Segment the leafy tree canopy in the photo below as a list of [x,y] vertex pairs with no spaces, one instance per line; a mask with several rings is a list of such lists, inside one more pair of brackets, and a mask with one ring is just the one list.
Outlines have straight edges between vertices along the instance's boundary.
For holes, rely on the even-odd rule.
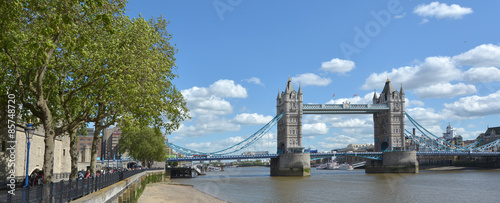
[[153,128],[146,126],[130,126],[122,130],[122,134],[119,143],[119,150],[121,154],[128,153],[130,157],[141,161],[150,164],[154,161],[165,161],[166,149],[165,139],[161,131],[157,128]]

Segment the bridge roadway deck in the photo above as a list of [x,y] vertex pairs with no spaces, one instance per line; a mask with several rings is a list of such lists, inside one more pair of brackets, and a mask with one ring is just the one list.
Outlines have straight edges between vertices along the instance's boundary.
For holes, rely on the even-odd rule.
[[389,110],[389,106],[386,104],[303,104],[303,114],[372,114],[377,113],[384,110]]
[[[170,158],[167,160],[168,162],[183,161],[198,161],[221,160],[227,160],[250,159],[259,159],[276,158],[280,155],[276,154],[267,154],[265,155],[235,155],[213,156],[200,156],[192,157]],[[446,152],[417,152],[417,156],[500,156],[500,152]],[[357,156],[374,159],[380,159],[382,152],[342,152],[340,153],[312,153],[311,158],[327,157],[334,156]]]

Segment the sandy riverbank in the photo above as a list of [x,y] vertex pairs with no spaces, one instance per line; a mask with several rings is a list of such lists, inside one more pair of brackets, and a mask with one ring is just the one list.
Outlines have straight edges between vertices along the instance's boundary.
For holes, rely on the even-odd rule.
[[148,184],[142,194],[138,200],[139,203],[163,203],[170,202],[168,203],[198,202],[196,203],[208,202],[212,203],[213,202],[226,202],[204,193],[197,190],[192,186],[190,185],[179,184],[173,181],[164,182]]
[[500,170],[500,169],[492,168],[471,167],[469,167],[451,166],[420,166],[419,168],[420,170],[431,171],[450,171],[467,170]]

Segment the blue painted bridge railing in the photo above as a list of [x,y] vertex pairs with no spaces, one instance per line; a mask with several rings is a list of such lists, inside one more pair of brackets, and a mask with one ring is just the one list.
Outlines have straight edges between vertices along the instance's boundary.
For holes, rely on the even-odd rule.
[[[227,160],[250,159],[259,159],[276,158],[280,155],[276,154],[267,154],[263,155],[235,155],[213,156],[197,156],[191,157],[169,158],[166,162],[191,161],[198,161],[221,160]],[[331,152],[333,153],[311,153],[310,156],[315,159],[320,158],[326,158],[334,156],[353,156],[376,160],[382,160],[382,152],[343,152],[337,153]],[[434,151],[430,152],[417,152],[417,156],[500,156],[500,152],[459,152]]]

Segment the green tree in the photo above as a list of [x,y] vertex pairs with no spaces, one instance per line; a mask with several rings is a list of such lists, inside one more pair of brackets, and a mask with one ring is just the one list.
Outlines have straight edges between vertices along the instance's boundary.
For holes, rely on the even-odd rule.
[[[44,140],[45,144],[44,161],[43,169],[45,173],[44,183],[52,182],[54,159],[54,139],[59,135],[63,135],[69,131],[76,131],[81,124],[86,120],[85,115],[70,116],[77,119],[68,120],[63,118],[69,114],[64,111],[64,103],[68,109],[78,108],[77,104],[83,100],[73,99],[72,95],[84,95],[80,90],[83,86],[75,86],[73,81],[84,80],[85,76],[77,75],[82,72],[81,67],[68,65],[70,61],[68,57],[80,49],[83,45],[91,42],[91,37],[81,34],[81,26],[92,24],[100,26],[109,32],[113,31],[109,25],[115,15],[121,14],[125,5],[123,1],[115,1],[97,0],[93,1],[83,0],[61,0],[41,1],[19,0],[1,0],[0,5],[0,35],[1,65],[5,68],[10,81],[9,88],[17,93],[17,99],[22,107],[22,117],[25,122],[35,117],[40,120],[34,119],[35,124],[39,124],[44,128],[45,134]],[[60,95],[61,85],[64,96]],[[61,98],[68,99],[62,102]]]
[[[119,67],[116,71],[109,73],[109,77],[105,80],[101,80],[103,89],[97,92],[98,96],[98,109],[93,114],[92,120],[96,125],[96,136],[106,128],[118,122],[121,126],[127,126],[132,121],[145,125],[149,125],[164,129],[168,133],[178,128],[179,123],[187,117],[187,111],[186,104],[181,94],[175,87],[171,81],[178,76],[172,72],[176,68],[174,54],[177,50],[168,43],[171,37],[166,28],[167,22],[161,18],[146,20],[142,17],[131,19],[124,16],[115,21],[116,25],[121,28],[108,37],[101,35],[95,38],[111,50],[103,53],[93,53],[98,57],[104,54],[108,55],[101,68]],[[95,153],[92,154],[91,171],[95,165]],[[92,151],[94,152],[97,147],[94,143]]]
[[168,42],[170,37],[166,30],[166,21],[162,19],[147,21],[143,18],[131,19],[123,15],[126,1],[86,0],[57,1],[0,0],[0,64],[2,68],[0,75],[8,77],[0,85],[0,89],[16,91],[24,123],[33,117],[36,124],[43,126],[45,133],[45,150],[44,159],[45,183],[52,182],[54,141],[55,137],[69,134],[71,140],[72,172],[76,172],[76,131],[87,122],[95,122],[97,128],[94,137],[92,160],[95,160],[95,151],[98,138],[103,128],[117,121],[126,125],[132,120],[147,125],[164,128],[168,132],[175,130],[181,121],[188,117],[184,98],[171,82],[177,76],[171,72],[175,67],[174,49]]
[[119,141],[120,150],[119,148],[120,154],[127,153],[133,158],[141,161],[146,164],[149,168],[154,161],[165,161],[166,149],[165,139],[161,131],[157,128],[153,128],[145,126],[134,126],[122,130],[122,135]]

